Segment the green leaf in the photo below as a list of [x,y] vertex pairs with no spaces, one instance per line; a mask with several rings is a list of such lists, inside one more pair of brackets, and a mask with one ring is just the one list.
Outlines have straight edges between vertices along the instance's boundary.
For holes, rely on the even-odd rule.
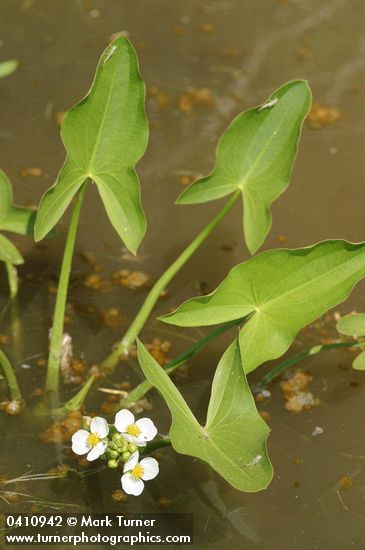
[[148,126],[144,108],[145,87],[139,73],[137,56],[130,42],[122,36],[108,46],[101,57],[92,86],[86,97],[65,115],[61,130],[61,136],[67,152],[67,157],[54,186],[50,188],[42,198],[35,226],[35,237],[37,241],[41,240],[59,220],[85,180],[91,179],[96,185],[111,223],[128,248],[135,253],[145,233],[146,223],[140,200],[139,182],[134,167],[145,151],[148,139]]
[[17,69],[18,65],[18,61],[14,60],[7,60],[9,61],[1,62],[0,65],[0,78],[3,78],[10,75]]
[[[341,334],[356,337],[361,336],[365,336],[365,313],[359,313],[357,314],[350,314],[343,317],[339,320],[336,326],[337,329]],[[357,370],[365,370],[365,351],[362,351],[354,360],[352,364],[353,368]]]
[[337,323],[336,327],[339,332],[344,335],[355,336],[353,335],[360,336],[365,336],[365,313],[361,313],[357,314],[350,314],[343,317]]
[[362,351],[354,360],[352,364],[352,365],[355,370],[359,370],[364,371],[365,369],[365,351]]
[[302,125],[311,105],[311,93],[307,82],[301,80],[286,83],[272,94],[265,104],[241,113],[235,118],[221,137],[216,150],[216,163],[211,175],[196,181],[183,192],[177,200],[179,204],[201,203],[221,198],[238,190],[241,192],[244,206],[243,226],[246,243],[252,255],[259,249],[270,229],[272,223],[270,209],[271,205],[288,187]]
[[7,238],[0,234],[0,261],[13,264],[14,265],[18,265],[24,263],[24,261],[21,255],[12,242],[7,239]]
[[355,284],[365,276],[365,243],[354,244],[341,240],[325,241],[310,247],[299,249],[282,249],[265,252],[233,268],[214,292],[206,296],[191,299],[180,306],[176,311],[161,318],[164,322],[181,326],[205,326],[218,324],[240,318],[251,313],[253,315],[240,331],[239,340],[245,372],[250,372],[266,361],[276,359],[286,352],[297,334],[301,329],[347,298]]
[[0,231],[9,231],[23,235],[33,235],[33,230],[36,213],[34,209],[22,207],[19,207],[13,204],[13,197],[12,188],[9,180],[4,172],[0,169]]
[[180,393],[167,374],[149,353],[142,344],[138,342],[138,356],[141,367],[147,379],[162,395],[171,411],[172,421],[170,436],[172,445],[177,452],[199,458],[207,463],[235,488],[241,491],[252,492],[264,489],[272,479],[272,467],[267,455],[266,442],[270,430],[258,413],[242,367],[239,347],[236,339],[226,351],[219,362],[213,381],[205,427],[200,425]]

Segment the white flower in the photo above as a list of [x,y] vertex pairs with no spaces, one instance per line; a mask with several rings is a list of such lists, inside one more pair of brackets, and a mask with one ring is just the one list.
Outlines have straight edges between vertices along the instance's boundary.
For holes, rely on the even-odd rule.
[[139,455],[137,450],[124,465],[123,474],[121,479],[122,487],[125,493],[137,496],[141,494],[144,488],[144,481],[153,479],[159,474],[159,466],[157,460],[151,457],[144,458],[139,462]]
[[73,452],[79,455],[87,454],[87,461],[93,461],[100,457],[105,451],[108,444],[105,440],[109,432],[108,424],[105,419],[98,417],[94,417],[90,423],[90,431],[83,429],[78,430],[72,437],[72,448]]
[[144,446],[147,441],[151,441],[157,434],[157,429],[152,421],[148,418],[143,418],[136,421],[134,416],[128,409],[123,409],[116,414],[115,421],[115,426],[118,431],[123,434],[124,438],[128,441],[140,446]]

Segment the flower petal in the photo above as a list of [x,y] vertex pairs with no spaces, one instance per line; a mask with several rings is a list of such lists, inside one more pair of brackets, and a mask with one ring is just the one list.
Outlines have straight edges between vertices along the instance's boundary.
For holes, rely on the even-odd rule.
[[158,475],[159,471],[159,465],[156,459],[155,459],[151,457],[148,457],[141,460],[140,464],[144,471],[142,478],[144,480],[149,480],[153,479]]
[[125,493],[134,495],[135,496],[139,496],[142,492],[144,488],[144,483],[141,479],[137,479],[129,473],[124,473],[121,479],[122,487]]
[[117,413],[115,417],[115,421],[114,423],[116,428],[120,433],[124,433],[129,425],[134,423],[134,415],[127,409],[123,409]]
[[104,439],[108,435],[109,431],[108,423],[107,422],[104,418],[100,417],[94,417],[91,421],[90,425],[90,429],[91,433],[94,433],[98,435],[100,439]]
[[89,451],[91,447],[87,442],[87,440],[90,434],[87,430],[80,429],[75,433],[73,435],[71,441],[72,439],[72,449],[75,454],[81,455],[85,454]]
[[93,461],[99,458],[105,451],[107,447],[107,442],[101,441],[95,445],[90,451],[87,456],[87,460],[89,461]]
[[139,439],[145,441],[151,441],[157,434],[157,429],[151,419],[147,418],[142,418],[136,422],[136,424],[141,431],[141,435],[138,436]]
[[138,462],[139,458],[139,452],[137,451],[135,451],[131,456],[129,459],[125,464],[123,470],[124,473],[129,471],[130,469],[131,471]]

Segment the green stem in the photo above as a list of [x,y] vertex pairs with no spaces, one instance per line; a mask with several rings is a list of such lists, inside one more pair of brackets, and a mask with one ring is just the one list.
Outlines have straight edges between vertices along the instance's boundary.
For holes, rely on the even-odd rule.
[[[169,374],[183,364],[189,359],[197,354],[204,347],[219,336],[233,327],[242,323],[249,317],[247,316],[237,320],[231,321],[224,324],[215,329],[184,352],[163,366],[164,370]],[[153,387],[148,380],[144,380],[129,393],[128,396],[120,401],[120,406],[129,406],[140,399]]]
[[16,377],[14,370],[6,355],[0,349],[0,364],[3,370],[8,386],[10,394],[12,401],[22,402],[23,401],[19,386]]
[[65,404],[61,409],[66,413],[78,410],[80,409],[83,403],[95,380],[95,376],[93,375],[88,378],[88,379],[76,395]]
[[69,281],[78,225],[82,203],[86,187],[85,182],[78,193],[76,202],[73,210],[68,232],[62,263],[59,281],[51,335],[48,363],[45,392],[52,392],[57,398],[59,385],[59,368],[61,353],[65,311]]
[[153,441],[149,443],[142,449],[140,451],[141,456],[145,456],[150,454],[156,450],[160,448],[171,446],[171,442],[169,438],[165,438]]
[[107,370],[112,370],[117,364],[121,356],[127,356],[130,349],[138,336],[160,296],[161,293],[173,278],[209,235],[229,211],[239,196],[239,190],[230,199],[223,208],[213,219],[195,238],[168,268],[156,282],[150,291],[142,305],[137,315],[134,319],[127,332],[111,354],[102,363],[101,368]]
[[331,344],[319,345],[312,347],[297,354],[285,360],[268,372],[259,382],[253,391],[258,392],[265,388],[270,382],[282,374],[283,372],[297,363],[308,357],[316,354],[320,352],[338,348],[363,347],[365,346],[365,341],[361,342],[339,342]]
[[7,272],[11,299],[15,298],[18,292],[18,275],[17,270],[15,266],[8,262],[5,263]]

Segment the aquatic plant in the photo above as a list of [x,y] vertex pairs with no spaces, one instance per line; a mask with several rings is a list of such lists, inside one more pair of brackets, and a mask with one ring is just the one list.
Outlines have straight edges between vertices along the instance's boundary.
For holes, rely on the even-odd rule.
[[[29,235],[33,236],[33,227],[36,215],[36,211],[30,208],[20,207],[13,204],[13,199],[11,183],[4,172],[0,169],[0,232],[6,231],[23,235]],[[21,254],[10,240],[0,233],[0,261],[4,262],[7,270],[11,298],[17,294],[18,284],[16,266],[22,264],[24,260]]]
[[83,428],[72,434],[72,450],[78,455],[86,455],[87,461],[93,461],[99,458],[106,460],[109,468],[116,469],[123,464],[123,474],[121,478],[122,487],[125,492],[137,496],[141,494],[144,488],[144,481],[153,479],[157,476],[159,469],[157,460],[151,457],[147,457],[139,460],[140,452],[144,451],[146,444],[154,439],[157,434],[157,430],[150,418],[143,418],[136,421],[133,414],[127,409],[123,409],[116,414],[114,424],[110,427],[105,419],[100,417],[83,417]]
[[[117,414],[113,426],[100,417],[84,419],[82,428],[73,435],[72,447],[76,454],[85,454],[89,460],[104,458],[111,469],[123,469],[122,484],[125,491],[137,495],[143,490],[143,482],[158,475],[158,467],[153,458],[144,456],[154,449],[171,444],[175,451],[201,459],[238,490],[251,492],[264,489],[272,478],[273,472],[266,446],[270,429],[257,411],[247,375],[268,361],[280,358],[290,347],[299,331],[348,297],[356,283],[365,276],[365,243],[353,244],[343,240],[328,240],[305,248],[273,250],[256,255],[271,227],[271,205],[288,187],[303,123],[310,109],[311,94],[307,81],[297,80],[282,85],[261,105],[238,114],[218,141],[215,166],[210,174],[192,183],[176,200],[179,205],[202,203],[231,195],[223,207],[157,280],[129,327],[112,352],[99,366],[105,376],[118,365],[121,357],[126,357],[137,341],[138,358],[145,380],[120,401],[125,410],[153,387],[160,392],[171,412],[172,420],[169,437],[152,440],[157,432],[150,419],[135,420],[131,412],[123,410]],[[59,397],[60,365],[67,293],[78,227],[84,196],[90,183],[96,186],[110,222],[128,249],[135,255],[145,233],[146,223],[140,200],[140,188],[135,166],[144,153],[148,138],[148,126],[144,108],[145,87],[139,72],[136,53],[128,40],[122,36],[111,43],[102,54],[91,89],[85,97],[65,115],[60,133],[68,155],[55,183],[44,195],[39,206],[34,228],[35,241],[41,240],[52,230],[75,198],[63,256],[54,313],[45,386],[47,413],[54,416],[80,409],[97,378],[94,373],[67,404],[61,404]],[[189,299],[173,312],[160,317],[161,322],[184,327],[217,326],[213,331],[162,368],[137,338],[163,290],[228,213],[240,196],[243,203],[243,236],[252,258],[234,267],[211,294]],[[201,424],[170,377],[170,373],[221,334],[235,328],[235,336],[216,367],[205,423]],[[10,185],[4,174],[0,172],[0,229],[25,233],[31,229],[32,212],[12,206]],[[259,383],[260,389],[294,363],[314,353],[341,346],[363,346],[364,342],[342,342],[313,347],[276,365]],[[0,360],[13,402],[22,402],[15,375],[7,357],[2,352]],[[338,329],[345,334],[365,334],[363,319],[353,317],[339,323]],[[12,266],[18,253],[11,243],[1,236],[2,259]],[[354,367],[364,369],[361,354]]]

